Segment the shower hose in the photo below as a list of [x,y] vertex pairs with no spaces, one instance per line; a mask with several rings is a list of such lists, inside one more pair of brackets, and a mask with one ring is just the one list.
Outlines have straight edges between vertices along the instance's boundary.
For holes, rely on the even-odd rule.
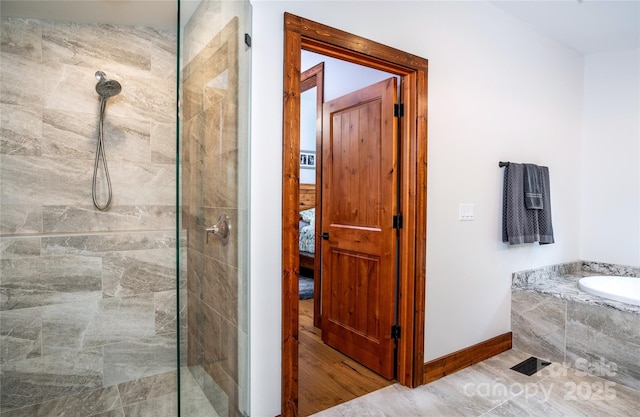
[[[109,209],[112,198],[112,188],[107,163],[106,155],[104,150],[103,129],[105,108],[107,99],[103,98],[101,100],[100,111],[99,132],[96,151],[93,176],[92,191],[93,204],[98,210],[105,211]],[[100,161],[102,159],[108,190],[108,197],[107,202],[101,206],[97,199],[97,184],[98,168]]]

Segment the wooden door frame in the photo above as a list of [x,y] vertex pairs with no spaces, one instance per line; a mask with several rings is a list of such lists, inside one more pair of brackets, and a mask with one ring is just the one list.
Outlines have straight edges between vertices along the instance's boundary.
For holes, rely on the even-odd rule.
[[[322,165],[321,151],[322,143],[322,123],[324,96],[324,61],[301,73],[301,93],[310,89],[316,86],[316,139],[315,143],[316,149],[315,204],[315,222],[314,226],[315,230],[320,230],[322,209],[319,205],[321,201]],[[314,258],[314,265],[313,269],[314,279],[314,285],[313,326],[321,328],[321,276],[320,272],[321,268],[320,256],[316,255]],[[314,239],[314,254],[320,254],[320,246],[319,239]]]
[[399,232],[400,260],[398,323],[403,331],[397,345],[397,382],[409,387],[421,386],[423,378],[426,246],[427,104],[427,60],[363,38],[285,12],[284,20],[283,140],[282,227],[282,401],[281,408],[282,416],[298,416],[298,296],[299,256],[298,237],[300,128],[300,98],[301,50],[307,50],[401,76],[400,96],[404,106],[404,115],[400,120],[401,148],[399,154],[399,173],[401,177],[400,206],[404,224]]

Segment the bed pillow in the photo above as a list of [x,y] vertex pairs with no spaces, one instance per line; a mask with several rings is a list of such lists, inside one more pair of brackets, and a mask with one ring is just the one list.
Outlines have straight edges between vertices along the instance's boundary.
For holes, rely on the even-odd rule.
[[315,224],[315,208],[311,208],[311,209],[304,210],[300,212],[300,216],[302,220],[310,224]]

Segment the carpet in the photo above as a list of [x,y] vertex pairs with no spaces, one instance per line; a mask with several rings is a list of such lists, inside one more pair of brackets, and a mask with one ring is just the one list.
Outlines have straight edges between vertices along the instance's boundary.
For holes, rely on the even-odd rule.
[[313,298],[314,290],[314,282],[313,278],[303,276],[299,276],[299,299],[304,300]]

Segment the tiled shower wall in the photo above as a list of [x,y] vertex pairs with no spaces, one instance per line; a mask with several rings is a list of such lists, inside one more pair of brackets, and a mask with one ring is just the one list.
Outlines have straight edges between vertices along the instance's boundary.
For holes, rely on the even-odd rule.
[[[164,372],[176,370],[176,167],[175,162],[176,30],[5,18],[1,20],[0,138],[0,394],[1,411]],[[99,102],[94,74],[99,69],[122,84],[122,93],[108,100],[104,130],[106,155],[113,185],[113,206],[105,213],[92,207],[91,187],[99,114]]]

